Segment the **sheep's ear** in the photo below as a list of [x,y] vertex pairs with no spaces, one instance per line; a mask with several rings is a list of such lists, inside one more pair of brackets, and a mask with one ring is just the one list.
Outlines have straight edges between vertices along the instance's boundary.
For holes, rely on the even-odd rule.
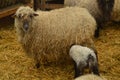
[[10,17],[15,18],[16,16],[16,14],[14,14]]
[[32,14],[35,16],[39,16],[40,15],[36,13]]

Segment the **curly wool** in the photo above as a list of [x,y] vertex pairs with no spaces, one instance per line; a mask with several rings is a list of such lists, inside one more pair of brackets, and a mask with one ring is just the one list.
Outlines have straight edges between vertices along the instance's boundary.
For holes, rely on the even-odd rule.
[[64,0],[64,5],[67,6],[76,6],[84,8],[86,8],[95,19],[99,21],[102,21],[103,17],[102,19],[103,16],[101,10],[99,8],[97,0],[95,0],[91,2],[91,0]]
[[[16,18],[15,20],[15,24],[16,30],[20,39],[21,44],[22,42],[23,47],[28,55],[34,58],[35,61],[39,61],[41,63],[56,61],[60,58],[62,59],[67,58],[68,54],[69,47],[73,44],[80,44],[85,43],[93,47],[93,39],[94,32],[96,28],[96,22],[86,9],[82,8],[74,7],[68,7],[66,8],[58,9],[50,11],[36,11],[38,12],[35,12],[39,14],[39,16],[33,18],[33,19],[29,28],[27,32],[25,32],[21,29],[18,27],[22,27],[22,25],[19,19]],[[17,14],[25,14],[30,15],[28,14],[34,11],[31,11],[31,8],[29,8],[26,11],[27,7],[23,7],[25,8],[19,8],[16,13]]]

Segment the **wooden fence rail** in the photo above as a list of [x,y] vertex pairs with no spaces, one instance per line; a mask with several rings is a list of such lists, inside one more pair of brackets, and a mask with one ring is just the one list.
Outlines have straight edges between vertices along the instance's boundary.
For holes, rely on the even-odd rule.
[[27,6],[25,5],[32,7],[33,7],[34,1],[32,0],[28,3],[26,4],[18,4],[10,6],[9,6],[5,8],[0,9],[0,18],[7,16],[8,16],[15,13],[18,8],[23,5]]
[[26,5],[34,8],[34,10],[39,9],[43,10],[47,9],[51,9],[62,8],[63,6],[63,4],[49,4],[47,3],[46,5],[46,0],[40,0],[42,1],[38,0],[31,0],[29,3],[25,4],[18,4],[10,6],[9,6],[5,8],[0,9],[0,18],[7,16],[8,16],[15,13],[18,8],[23,5]]

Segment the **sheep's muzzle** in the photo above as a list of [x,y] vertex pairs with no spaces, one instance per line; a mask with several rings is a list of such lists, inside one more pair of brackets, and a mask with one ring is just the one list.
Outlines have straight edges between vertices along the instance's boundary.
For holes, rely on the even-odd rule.
[[29,25],[28,21],[26,21],[23,23],[23,27],[25,31],[27,31],[29,27]]

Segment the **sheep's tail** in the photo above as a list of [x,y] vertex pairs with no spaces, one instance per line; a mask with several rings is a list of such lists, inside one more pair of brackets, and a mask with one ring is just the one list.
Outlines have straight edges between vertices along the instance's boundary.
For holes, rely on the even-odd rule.
[[97,60],[93,57],[95,56],[92,56],[90,53],[88,56],[88,65],[91,72],[93,72],[93,74],[100,75],[99,73]]

